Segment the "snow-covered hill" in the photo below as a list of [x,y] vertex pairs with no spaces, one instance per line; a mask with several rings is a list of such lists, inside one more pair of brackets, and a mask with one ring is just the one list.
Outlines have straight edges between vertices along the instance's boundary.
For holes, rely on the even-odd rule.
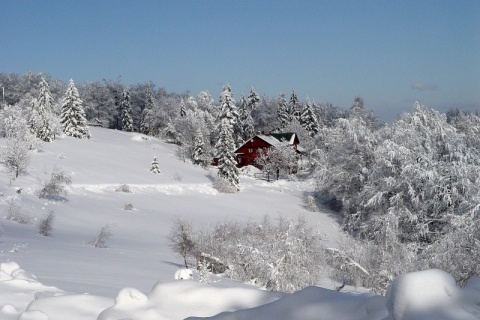
[[[334,246],[341,235],[336,219],[328,212],[310,212],[305,209],[302,201],[303,193],[313,191],[313,182],[280,180],[269,183],[246,175],[240,176],[241,192],[233,194],[218,193],[212,186],[212,176],[216,175],[214,167],[208,171],[181,161],[175,155],[174,146],[157,139],[136,134],[98,128],[90,128],[93,138],[89,140],[61,137],[51,143],[43,143],[42,150],[32,155],[29,172],[14,180],[8,172],[0,172],[0,213],[0,224],[3,234],[0,239],[0,319],[63,319],[78,320],[97,319],[102,320],[125,319],[183,319],[190,316],[202,317],[213,316],[221,312],[257,308],[237,313],[220,315],[218,319],[311,319],[320,312],[329,310],[322,319],[385,319],[388,314],[385,298],[368,295],[355,296],[320,288],[308,288],[292,295],[270,292],[242,283],[215,277],[212,284],[202,284],[195,281],[173,281],[174,272],[182,266],[182,260],[171,252],[166,238],[174,218],[179,217],[189,220],[198,229],[227,220],[246,221],[250,219],[260,220],[266,215],[296,219],[302,213],[311,226],[319,230],[328,244]],[[42,183],[49,180],[54,170],[61,170],[73,179],[65,198],[54,201],[37,198],[37,193]],[[449,282],[453,299],[468,296],[472,302],[459,307],[468,309],[462,318],[448,317],[444,319],[480,319],[478,282],[472,282],[470,293],[464,296]],[[108,248],[94,248],[88,244],[105,224],[112,224],[113,235],[108,242]],[[48,237],[39,236],[36,223],[52,211],[55,215],[52,234]],[[32,220],[31,224],[21,224],[4,218],[14,199],[19,212]],[[150,173],[150,163],[157,155],[161,174]],[[122,185],[129,185],[130,193],[116,191]],[[133,205],[133,210],[124,210],[127,203]],[[291,313],[281,311],[286,307],[287,302]],[[296,308],[305,312],[295,313]],[[437,283],[442,283],[443,275]]]

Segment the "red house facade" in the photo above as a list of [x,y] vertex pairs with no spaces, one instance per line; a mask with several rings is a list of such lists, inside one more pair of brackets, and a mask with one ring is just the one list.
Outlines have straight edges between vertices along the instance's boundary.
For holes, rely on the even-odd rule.
[[255,160],[258,156],[259,149],[266,151],[270,148],[274,148],[286,142],[294,148],[298,153],[298,149],[299,139],[295,133],[277,133],[273,134],[259,134],[253,137],[247,141],[235,151],[237,158],[237,167],[241,167],[249,165],[255,165]]

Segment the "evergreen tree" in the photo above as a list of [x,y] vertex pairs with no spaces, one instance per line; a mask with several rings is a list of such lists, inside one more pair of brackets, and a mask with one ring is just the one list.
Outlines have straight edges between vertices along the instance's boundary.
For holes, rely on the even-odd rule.
[[147,97],[145,107],[142,114],[142,117],[140,129],[143,134],[149,135],[153,135],[155,134],[154,129],[154,117],[155,99],[154,95],[150,87],[147,93]]
[[185,103],[183,99],[181,99],[180,106],[180,115],[181,117],[185,117],[186,115]]
[[91,136],[87,125],[84,111],[82,105],[83,101],[79,98],[79,94],[77,89],[72,79],[70,83],[65,95],[63,103],[61,109],[61,115],[60,122],[63,128],[63,131],[66,135],[78,138],[90,138]]
[[222,118],[220,125],[220,132],[218,141],[216,147],[217,155],[219,164],[218,167],[218,177],[226,181],[234,188],[238,191],[239,189],[239,183],[238,170],[236,166],[237,162],[236,162],[234,150],[235,148],[235,143],[232,136],[233,132],[232,127],[227,118]]
[[132,110],[130,104],[130,96],[129,92],[125,89],[124,89],[122,94],[121,111],[122,124],[123,126],[123,131],[127,131],[129,132],[133,131],[133,127]]
[[221,98],[220,124],[219,137],[216,146],[217,157],[219,158],[218,173],[219,178],[226,180],[231,186],[237,190],[239,190],[239,185],[238,170],[236,166],[235,151],[234,128],[237,124],[238,114],[234,105],[233,97],[229,86],[225,86],[222,92]]
[[40,83],[40,90],[39,94],[38,99],[32,101],[32,111],[30,115],[30,124],[32,132],[35,136],[43,141],[48,142],[53,141],[54,137],[54,121],[52,112],[53,98],[50,92],[48,83],[43,77]]
[[293,119],[297,119],[295,120],[300,121],[300,116],[301,114],[299,110],[298,109],[298,98],[294,90],[293,90],[291,94],[290,99],[287,110],[289,121],[292,121]]
[[313,136],[317,133],[318,133],[319,129],[318,120],[316,115],[312,104],[307,100],[304,105],[301,116],[300,121],[302,127],[309,131],[310,135]]
[[252,86],[250,93],[248,97],[248,102],[247,104],[250,111],[250,112],[254,111],[257,107],[260,101],[260,100],[254,88]]
[[290,120],[287,103],[285,97],[285,96],[282,92],[278,100],[277,109],[277,115],[280,123],[280,127],[283,128],[288,124]]
[[154,157],[154,158],[151,164],[151,167],[150,171],[155,174],[160,173],[161,173],[161,169],[160,171],[158,164],[159,165],[157,157]]
[[238,125],[238,119],[239,117],[237,109],[235,106],[235,101],[231,89],[227,84],[223,89],[220,99],[220,110],[219,119],[220,123],[222,119],[226,118],[232,127],[233,128]]
[[250,138],[254,135],[254,125],[250,107],[249,107],[247,102],[243,95],[242,96],[240,101],[239,116],[240,120],[241,130],[243,141],[245,141]]
[[220,99],[220,112],[218,116],[218,121],[221,125],[222,120],[225,119],[230,123],[232,131],[232,138],[235,144],[242,142],[242,133],[238,111],[235,105],[235,101],[230,87],[227,84],[223,89]]
[[193,158],[193,163],[197,165],[202,165],[200,166],[205,167],[207,164],[207,159],[205,149],[205,145],[203,137],[202,132],[198,129],[195,136],[194,146],[192,158]]

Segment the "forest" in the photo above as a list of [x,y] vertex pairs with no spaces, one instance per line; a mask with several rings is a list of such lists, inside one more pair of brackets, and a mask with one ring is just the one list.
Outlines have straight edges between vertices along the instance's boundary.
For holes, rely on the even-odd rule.
[[[391,125],[380,121],[373,112],[366,110],[362,97],[353,97],[351,108],[343,109],[334,105],[299,99],[294,91],[274,97],[259,96],[253,86],[248,95],[235,98],[231,88],[225,85],[218,100],[206,91],[192,97],[189,93],[170,93],[150,82],[127,86],[118,81],[105,80],[78,84],[59,81],[46,74],[30,72],[23,75],[0,73],[0,83],[4,89],[0,121],[0,133],[7,141],[0,155],[1,163],[17,177],[27,169],[28,152],[38,144],[51,142],[61,133],[78,138],[90,138],[89,126],[136,132],[161,138],[177,145],[177,156],[183,161],[190,161],[195,165],[208,166],[213,157],[220,157],[219,176],[228,183],[218,187],[226,192],[238,192],[241,187],[233,153],[234,149],[260,131],[270,132],[294,132],[298,135],[303,152],[302,173],[317,182],[313,202],[326,206],[335,212],[345,231],[357,240],[337,250],[329,250],[327,260],[338,270],[336,277],[340,282],[364,286],[382,292],[393,278],[407,272],[435,268],[447,271],[461,284],[480,272],[480,113],[454,109],[441,113],[415,102],[410,112],[401,114]],[[283,178],[296,179],[288,174],[291,158],[288,154],[280,154],[263,167],[283,170]]]

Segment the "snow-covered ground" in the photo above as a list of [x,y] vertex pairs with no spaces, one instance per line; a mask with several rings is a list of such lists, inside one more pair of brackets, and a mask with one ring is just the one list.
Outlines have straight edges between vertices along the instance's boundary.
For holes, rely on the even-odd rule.
[[[42,145],[42,151],[32,154],[29,173],[13,180],[8,172],[0,172],[0,224],[3,234],[0,239],[0,320],[35,319],[105,320],[122,319],[183,319],[189,317],[213,317],[217,319],[480,319],[480,281],[474,277],[467,289],[457,288],[448,275],[436,270],[407,275],[398,279],[387,298],[366,294],[339,293],[328,288],[310,287],[290,295],[273,292],[214,276],[210,284],[199,283],[196,273],[193,280],[173,280],[175,272],[182,266],[182,260],[171,252],[166,237],[175,217],[187,218],[197,230],[227,220],[246,221],[250,219],[260,220],[266,215],[296,219],[301,214],[322,233],[327,244],[333,246],[342,235],[333,216],[328,211],[308,212],[302,202],[303,193],[313,191],[313,181],[280,181],[269,182],[241,175],[241,192],[234,194],[222,194],[213,189],[211,177],[216,175],[214,169],[207,171],[175,158],[174,146],[143,135],[91,127],[93,138],[86,140],[64,137]],[[73,177],[66,198],[53,201],[38,198],[36,194],[42,183],[48,180],[56,168]],[[34,219],[32,224],[21,224],[4,219],[12,196],[22,214]],[[112,224],[113,235],[108,241],[108,248],[94,248],[88,244],[105,224]],[[36,221],[44,218],[52,209],[55,213],[52,235],[48,237],[39,236]],[[154,156],[158,157],[161,174],[154,174],[149,171]],[[132,193],[116,192],[117,188],[125,183]],[[126,203],[133,204],[133,210],[124,210]]]

